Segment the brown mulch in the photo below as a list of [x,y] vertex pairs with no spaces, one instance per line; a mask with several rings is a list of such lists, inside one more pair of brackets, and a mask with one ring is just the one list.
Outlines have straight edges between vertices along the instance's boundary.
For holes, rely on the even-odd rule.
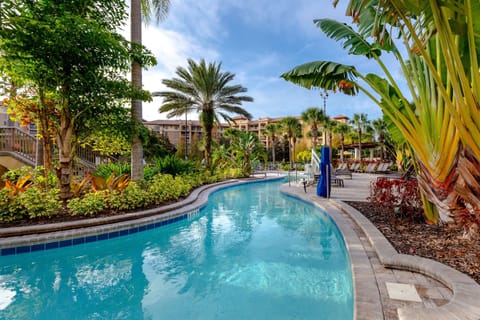
[[465,238],[463,230],[457,227],[429,225],[420,221],[413,221],[397,218],[383,207],[379,206],[375,206],[367,202],[346,202],[350,205],[358,210],[374,224],[400,253],[415,255],[438,261],[468,275],[480,284],[480,239],[473,240]]

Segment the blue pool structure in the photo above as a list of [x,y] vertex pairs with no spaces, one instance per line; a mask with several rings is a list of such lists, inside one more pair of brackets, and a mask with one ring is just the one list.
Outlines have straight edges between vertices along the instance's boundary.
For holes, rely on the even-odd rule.
[[0,256],[0,319],[216,319],[337,319],[342,320],[353,319],[353,288],[351,267],[347,250],[341,233],[331,218],[319,208],[296,198],[282,194],[279,190],[282,180],[274,180],[225,187],[211,194],[206,204],[194,215],[139,232],[102,241],[86,242],[61,248]]

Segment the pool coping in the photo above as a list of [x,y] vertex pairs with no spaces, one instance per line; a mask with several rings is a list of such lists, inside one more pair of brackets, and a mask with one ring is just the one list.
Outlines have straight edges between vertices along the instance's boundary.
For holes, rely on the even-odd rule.
[[383,314],[378,312],[380,301],[376,282],[372,283],[371,273],[365,265],[366,254],[362,248],[363,254],[358,249],[361,245],[358,236],[349,224],[339,212],[343,212],[350,217],[353,221],[365,234],[376,253],[381,264],[386,268],[404,270],[419,273],[432,278],[440,282],[452,291],[453,295],[449,302],[441,306],[430,308],[411,306],[402,307],[398,309],[398,316],[400,320],[425,320],[429,319],[444,320],[480,320],[480,306],[477,301],[480,294],[480,285],[468,276],[448,266],[427,258],[398,253],[378,229],[359,211],[340,200],[321,198],[315,195],[300,192],[297,188],[282,188],[282,192],[284,192],[310,202],[321,208],[332,217],[342,232],[351,258],[352,268],[352,274],[354,279],[355,319],[384,319]]

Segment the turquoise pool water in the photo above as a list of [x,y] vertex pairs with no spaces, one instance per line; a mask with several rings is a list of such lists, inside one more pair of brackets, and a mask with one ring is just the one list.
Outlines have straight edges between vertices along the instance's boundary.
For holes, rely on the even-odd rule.
[[349,261],[340,233],[328,216],[309,204],[281,194],[278,189],[281,182],[266,182],[226,188],[211,195],[208,203],[197,216],[155,229],[109,240],[38,252],[0,257],[0,319],[229,319],[353,319],[353,292]]

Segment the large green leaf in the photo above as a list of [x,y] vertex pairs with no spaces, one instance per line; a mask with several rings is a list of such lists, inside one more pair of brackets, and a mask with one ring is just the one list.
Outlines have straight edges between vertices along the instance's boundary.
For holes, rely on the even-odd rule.
[[375,46],[372,46],[363,36],[356,32],[349,26],[344,23],[339,22],[335,20],[329,19],[318,19],[313,21],[327,36],[335,40],[343,43],[343,48],[348,50],[348,54],[359,55],[363,55],[369,58],[381,55],[381,50]]
[[328,61],[315,61],[300,65],[280,76],[286,80],[309,89],[313,87],[334,91],[339,90],[348,95],[354,95],[359,92],[357,85],[354,81],[356,77],[357,70],[352,66],[348,66]]

